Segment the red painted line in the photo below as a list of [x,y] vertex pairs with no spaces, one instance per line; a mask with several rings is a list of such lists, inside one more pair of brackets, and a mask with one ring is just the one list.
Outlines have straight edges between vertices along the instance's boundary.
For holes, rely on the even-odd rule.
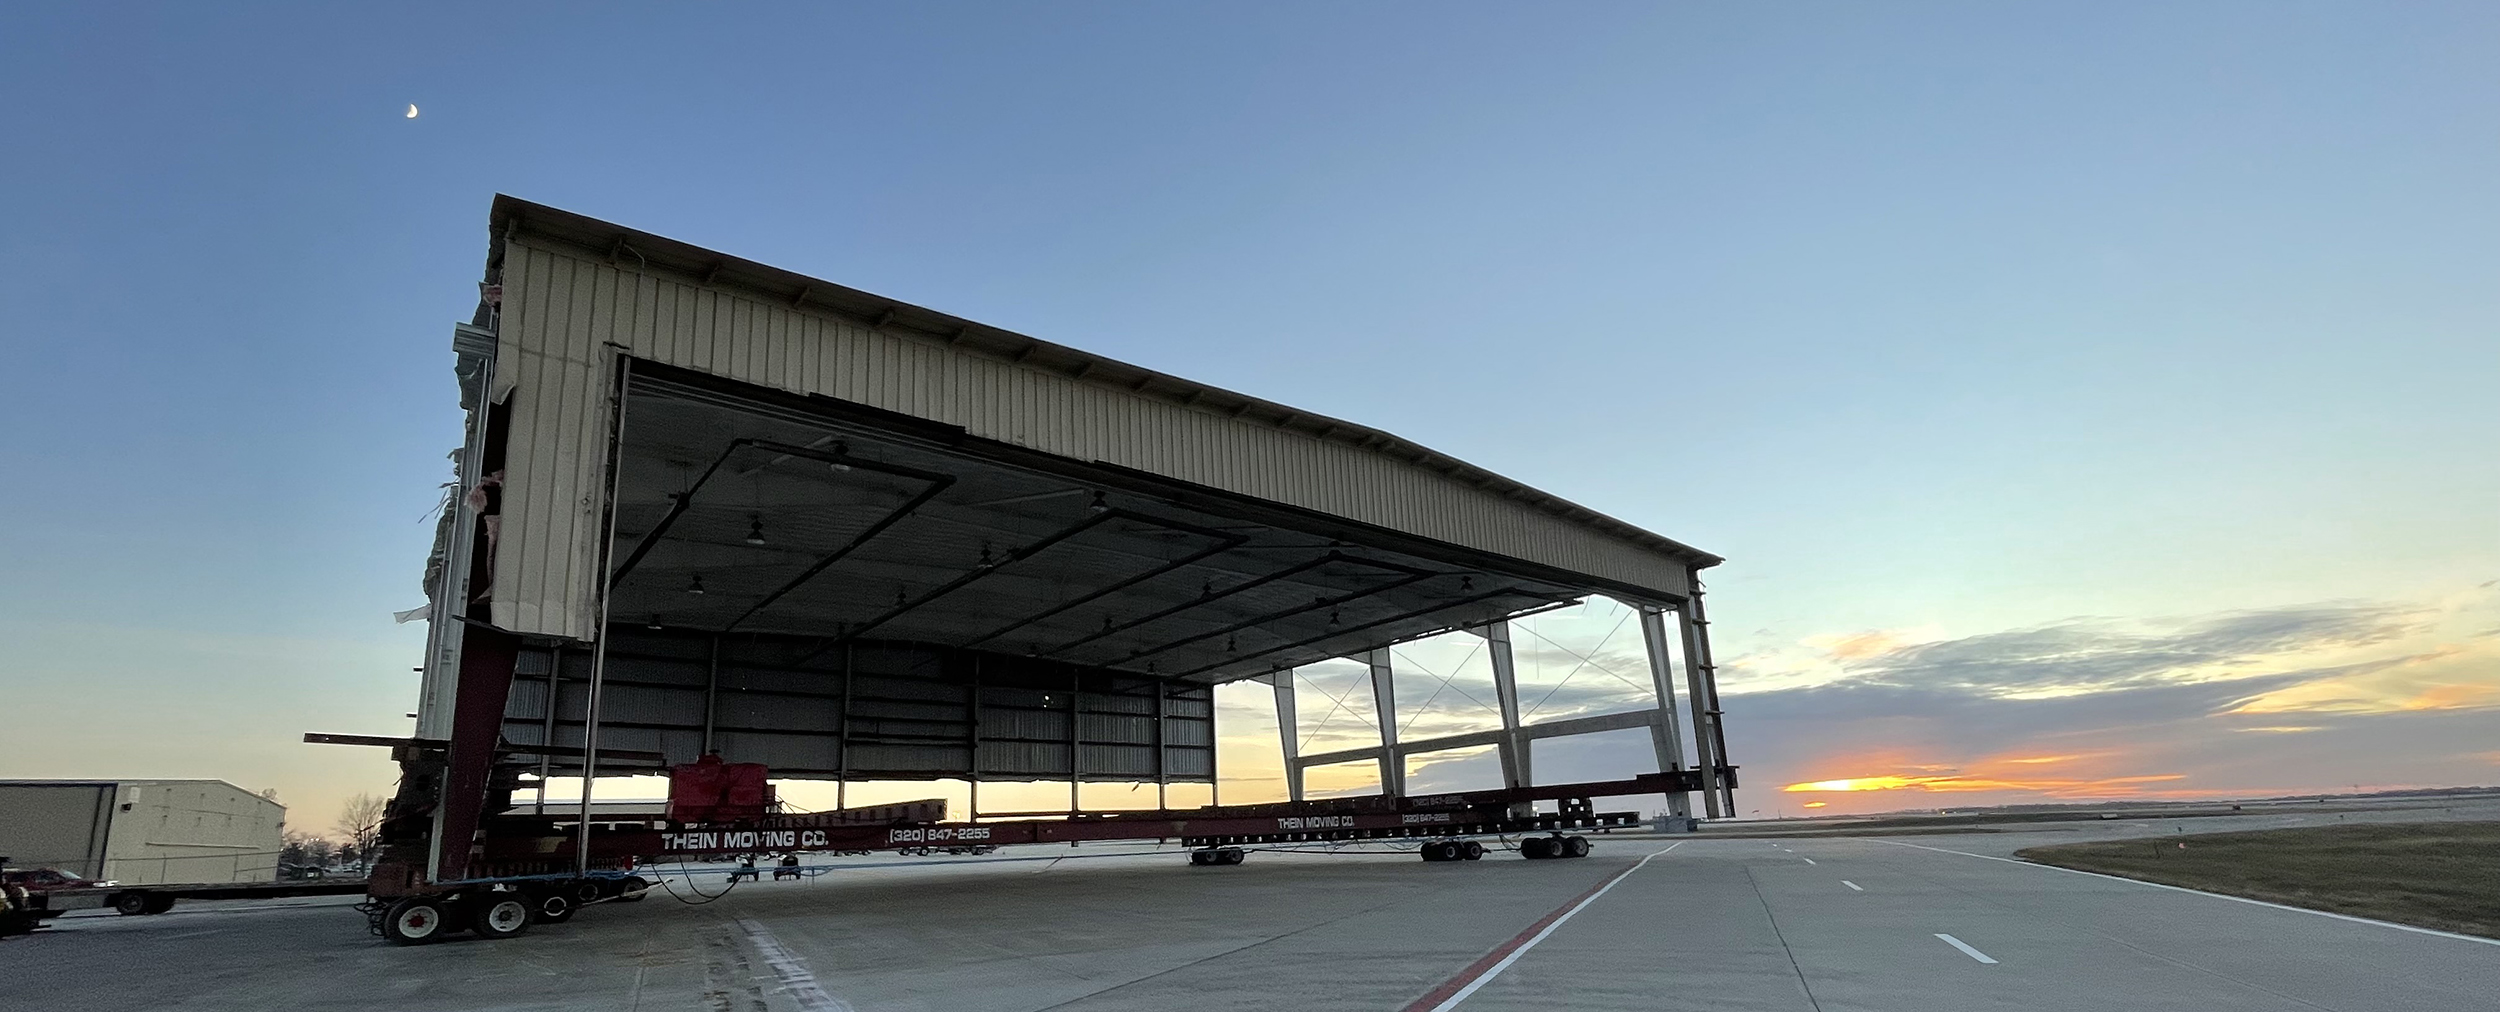
[[1404,1007],[1400,1012],[1431,1012],[1515,952],[1549,927],[1640,867],[1637,863],[1633,868],[1607,877],[1556,908],[1465,967],[1458,973]]

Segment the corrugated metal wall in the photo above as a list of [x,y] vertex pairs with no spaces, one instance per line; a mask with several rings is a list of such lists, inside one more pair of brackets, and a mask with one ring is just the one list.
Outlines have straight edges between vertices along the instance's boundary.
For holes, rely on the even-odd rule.
[[593,635],[595,598],[613,345],[635,356],[785,391],[824,395],[959,426],[978,436],[1091,462],[1100,461],[1348,518],[1380,527],[1680,596],[1687,591],[1686,563],[1384,455],[1081,380],[687,282],[642,273],[514,238],[506,245],[497,387],[511,396],[512,416],[491,621],[510,631],[587,639]]

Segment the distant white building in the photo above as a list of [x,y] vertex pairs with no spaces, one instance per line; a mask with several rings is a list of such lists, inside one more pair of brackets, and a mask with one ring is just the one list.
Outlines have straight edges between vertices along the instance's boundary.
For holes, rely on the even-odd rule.
[[0,854],[11,867],[50,867],[129,884],[254,882],[275,880],[285,813],[284,805],[220,780],[0,780]]

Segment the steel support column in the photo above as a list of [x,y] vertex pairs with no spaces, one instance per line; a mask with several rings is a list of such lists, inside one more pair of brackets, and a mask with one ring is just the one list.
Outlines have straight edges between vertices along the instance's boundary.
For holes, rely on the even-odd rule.
[[1710,696],[1705,678],[1699,625],[1692,616],[1692,604],[1676,611],[1681,639],[1687,690],[1692,721],[1696,766],[1704,783],[1703,799],[1707,816],[1714,819],[1722,817],[1721,794],[1717,772],[1718,761],[1713,741]]
[[1167,701],[1169,686],[1158,681],[1155,685],[1155,725],[1153,738],[1155,749],[1155,770],[1157,782],[1157,811],[1168,811],[1168,750],[1166,739]]
[[1516,789],[1530,786],[1531,780],[1529,740],[1519,732],[1521,725],[1514,656],[1508,620],[1468,629],[1485,640],[1494,680],[1502,733],[1497,749],[1505,788]]
[[[542,746],[553,747],[557,723],[562,669],[565,651],[558,649],[551,652],[543,716]],[[542,753],[538,762],[535,814],[544,815],[547,798],[547,784],[552,772],[552,753]]]
[[1404,759],[1398,748],[1394,681],[1390,649],[1384,647],[1368,651],[1364,657],[1369,670],[1383,750],[1379,762],[1382,795],[1393,798],[1403,798],[1406,794],[1404,779],[1405,768]]
[[701,746],[698,756],[712,753],[716,750],[714,742],[717,706],[717,694],[720,671],[721,636],[715,633],[710,639],[710,644],[705,694]]
[[841,709],[837,717],[836,760],[837,810],[847,809],[847,784],[849,777],[849,737],[853,695],[855,648],[845,643],[841,669],[842,686]]
[[1289,800],[1297,802],[1304,800],[1303,773],[1298,754],[1298,732],[1294,679],[1293,671],[1288,670],[1270,674],[1260,679],[1273,686],[1276,716],[1279,726],[1285,783]]
[[1070,756],[1070,801],[1069,810],[1071,815],[1082,813],[1081,794],[1082,772],[1081,755],[1082,675],[1072,670],[1070,676],[1069,718],[1070,722],[1068,744]]
[[613,637],[610,625],[614,580],[612,566],[616,548],[623,454],[622,445],[631,384],[632,359],[619,354],[614,359],[618,369],[612,401],[605,494],[604,527],[597,571],[600,575],[592,665],[587,687],[584,720],[581,792],[577,846],[577,870],[586,873],[590,868],[592,805],[597,768],[599,723],[609,644]]
[[518,637],[483,626],[465,631],[458,674],[458,688],[441,790],[438,797],[430,878],[435,881],[465,879],[469,855],[485,804],[492,765],[520,647]]
[[[1676,772],[1685,769],[1681,736],[1675,709],[1676,702],[1662,610],[1649,606],[1639,606],[1639,615],[1658,704],[1657,720],[1651,724],[1654,749],[1661,772]],[[1690,793],[1678,791],[1667,794],[1670,815],[1690,818]]]
[[971,657],[972,677],[967,689],[966,718],[968,742],[967,773],[969,796],[969,821],[977,822],[979,818],[979,789],[981,782],[981,743],[980,734],[981,698],[981,672],[980,655],[975,654]]
[[1693,669],[1698,672],[1696,711],[1707,718],[1706,725],[1698,723],[1702,718],[1697,716],[1696,736],[1706,735],[1711,744],[1708,782],[1713,785],[1727,813],[1732,817],[1736,811],[1732,779],[1725,771],[1733,768],[1728,759],[1722,708],[1718,697],[1712,648],[1708,633],[1709,623],[1703,603],[1704,592],[1698,570],[1692,570],[1690,578],[1691,593],[1687,602],[1687,610],[1678,614],[1685,616],[1689,658]]

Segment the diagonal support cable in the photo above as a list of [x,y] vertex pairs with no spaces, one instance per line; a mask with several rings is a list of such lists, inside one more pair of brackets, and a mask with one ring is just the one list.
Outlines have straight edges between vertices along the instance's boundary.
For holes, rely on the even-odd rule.
[[[1582,656],[1581,663],[1577,665],[1569,672],[1552,688],[1522,715],[1523,723],[1527,716],[1531,716],[1548,700],[1563,687],[1574,676],[1581,670],[1589,666],[1590,662],[1588,658]],[[1618,632],[1633,613],[1627,609],[1624,616],[1620,618],[1614,627],[1598,643],[1595,649],[1602,650],[1603,646]],[[1546,639],[1539,635],[1538,639]],[[1552,640],[1545,640],[1550,644]]]

